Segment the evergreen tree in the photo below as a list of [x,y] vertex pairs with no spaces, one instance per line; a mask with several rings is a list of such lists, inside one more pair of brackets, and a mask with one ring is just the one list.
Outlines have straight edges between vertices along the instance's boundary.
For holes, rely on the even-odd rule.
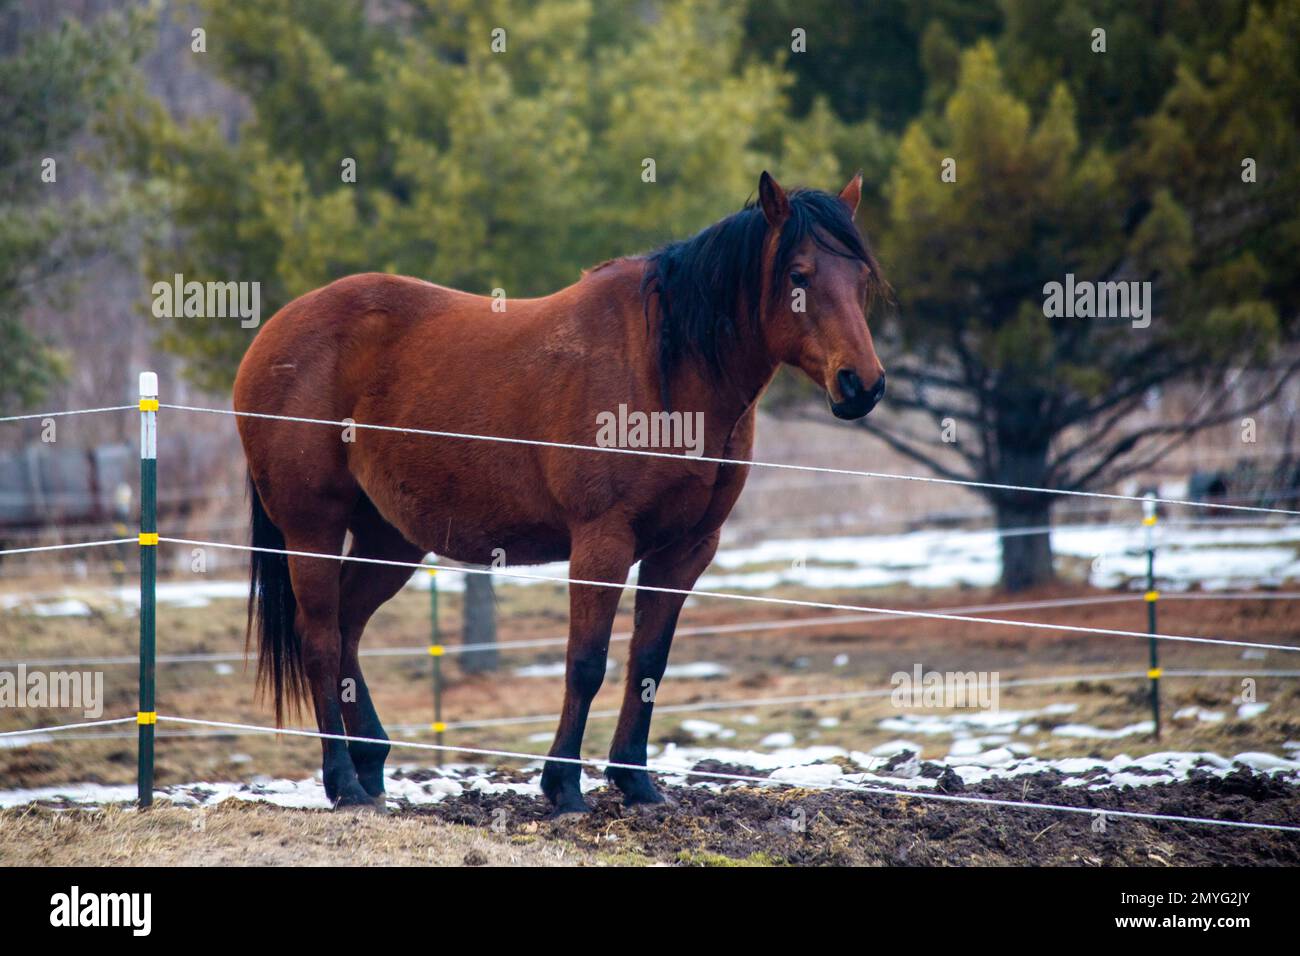
[[[874,416],[863,425],[944,477],[1070,490],[1104,488],[1148,466],[1196,430],[1243,416],[1271,399],[1296,365],[1287,365],[1252,392],[1233,382],[1237,371],[1267,364],[1295,312],[1296,162],[1296,65],[1285,51],[1295,28],[1295,5],[1282,5],[1271,15],[1255,10],[1227,54],[1207,60],[1205,75],[1184,68],[1152,117],[1133,117],[1132,146],[1125,149],[1082,136],[1068,84],[1058,82],[1037,113],[1008,87],[991,43],[981,43],[964,55],[957,85],[938,116],[923,116],[905,132],[887,194],[891,211],[884,251],[901,304],[894,334],[904,359],[890,363],[890,405],[924,412],[935,424],[929,435]],[[1149,326],[1125,316],[1079,315],[1053,308],[1048,283],[1066,283],[1071,275],[1077,283],[1150,282]],[[1003,585],[1014,590],[1052,576],[1048,535],[1027,533],[1003,537]],[[1133,428],[1127,424],[1153,388],[1173,382],[1199,382],[1205,401],[1190,417]],[[991,490],[985,492],[1004,531],[1047,525],[1055,498],[1049,495]],[[1267,168],[1267,182],[1242,183],[1242,157],[1255,154]],[[949,466],[933,453],[946,435],[965,466]]]

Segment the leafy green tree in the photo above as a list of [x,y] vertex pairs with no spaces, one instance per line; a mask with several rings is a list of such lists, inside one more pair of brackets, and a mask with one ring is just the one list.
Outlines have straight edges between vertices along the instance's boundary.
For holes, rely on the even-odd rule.
[[[962,56],[959,80],[940,114],[919,119],[905,132],[887,192],[891,211],[884,249],[901,307],[890,373],[890,405],[922,413],[934,430],[918,431],[900,419],[868,418],[863,426],[942,476],[1005,484],[1076,490],[1106,487],[1146,467],[1196,430],[1240,417],[1272,398],[1294,364],[1251,393],[1232,379],[1238,370],[1266,363],[1284,331],[1278,310],[1294,310],[1296,213],[1296,129],[1284,117],[1297,115],[1296,63],[1282,63],[1296,19],[1293,10],[1254,14],[1227,56],[1210,62],[1205,78],[1185,69],[1154,117],[1134,131],[1132,151],[1116,150],[1080,134],[1075,98],[1058,82],[1037,113],[1008,87],[993,46],[984,41]],[[1068,273],[1081,282],[1151,282],[1150,326],[1137,328],[1131,318],[1054,315],[1047,305],[1047,282],[1065,282]],[[1028,587],[1052,576],[1048,535],[1027,532],[1003,537],[1003,584],[1012,590]],[[1189,418],[1134,427],[1128,424],[1153,388],[1189,380],[1204,386],[1204,403]],[[1049,524],[1053,496],[987,490],[999,527],[1009,531]],[[1269,181],[1258,191],[1238,182],[1242,153],[1268,156]],[[942,177],[945,159],[955,160],[955,182]],[[934,453],[949,446],[960,465]],[[1262,246],[1281,245],[1276,256]]]
[[[0,127],[0,409],[29,408],[66,375],[67,357],[21,320],[24,308],[36,300],[58,301],[69,290],[72,270],[87,258],[115,249],[123,239],[117,225],[123,213],[121,193],[111,191],[98,199],[76,191],[74,142],[96,119],[142,52],[146,20],[140,15],[108,15],[86,26],[69,20],[54,29],[21,35],[16,31],[0,31]],[[0,23],[16,23],[20,15],[12,0],[0,0]]]

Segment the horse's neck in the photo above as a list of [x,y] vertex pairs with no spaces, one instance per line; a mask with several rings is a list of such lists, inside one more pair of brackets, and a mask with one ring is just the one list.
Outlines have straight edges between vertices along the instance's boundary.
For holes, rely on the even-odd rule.
[[[748,431],[742,426],[755,415],[759,400],[774,376],[778,367],[762,354],[743,355],[738,352],[728,370],[727,379],[717,379],[692,362],[684,363],[680,383],[672,393],[674,410],[686,412],[702,411],[706,456],[727,457],[734,435]],[[746,448],[741,450],[746,457],[750,449]]]

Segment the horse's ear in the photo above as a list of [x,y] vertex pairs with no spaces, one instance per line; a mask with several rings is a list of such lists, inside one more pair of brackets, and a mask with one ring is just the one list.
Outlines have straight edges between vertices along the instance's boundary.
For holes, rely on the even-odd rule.
[[759,187],[759,200],[765,218],[769,225],[775,228],[780,228],[789,217],[790,209],[788,198],[784,190],[767,171],[763,171],[760,178]]
[[851,216],[855,215],[861,198],[862,174],[859,170],[839,193],[840,200],[848,207]]

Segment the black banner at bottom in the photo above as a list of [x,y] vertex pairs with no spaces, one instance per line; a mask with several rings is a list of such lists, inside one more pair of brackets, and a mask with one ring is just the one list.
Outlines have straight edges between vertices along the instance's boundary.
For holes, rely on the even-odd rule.
[[110,938],[128,943],[208,941],[210,932],[235,933],[258,944],[375,942],[377,927],[499,927],[520,941],[551,926],[617,933],[625,920],[628,933],[651,933],[654,922],[714,934],[722,922],[759,931],[770,921],[820,932],[833,925],[840,940],[858,935],[926,938],[937,932],[964,935],[1048,930],[1072,939],[1169,932],[1202,934],[1222,942],[1261,929],[1274,934],[1294,926],[1294,873],[1287,869],[783,869],[646,868],[498,869],[479,867],[447,872],[412,869],[231,869],[10,869],[0,873],[0,917],[9,933]]

